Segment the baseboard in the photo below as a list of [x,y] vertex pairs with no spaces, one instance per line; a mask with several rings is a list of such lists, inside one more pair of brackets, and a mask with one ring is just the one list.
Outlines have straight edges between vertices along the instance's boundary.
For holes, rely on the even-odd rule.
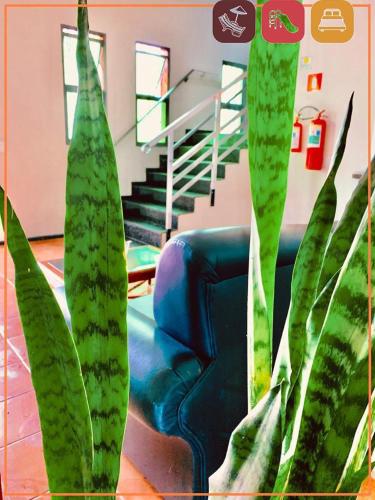
[[[36,236],[28,238],[28,241],[37,241],[54,239],[59,238],[63,238],[64,235],[62,234],[54,234],[54,235]],[[4,240],[2,240],[1,242],[0,240],[0,245],[4,245]]]

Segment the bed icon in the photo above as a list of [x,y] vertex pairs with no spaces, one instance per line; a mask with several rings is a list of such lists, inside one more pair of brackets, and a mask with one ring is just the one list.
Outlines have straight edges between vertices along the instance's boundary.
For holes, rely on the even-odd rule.
[[243,7],[239,5],[237,7],[230,9],[230,12],[234,13],[236,17],[233,21],[229,17],[227,13],[225,13],[218,18],[219,21],[222,27],[222,31],[230,30],[233,36],[240,38],[247,27],[240,26],[237,21],[239,16],[247,15],[247,13]]
[[342,32],[346,30],[346,25],[340,9],[336,8],[324,9],[318,28],[319,32],[323,32],[327,30],[337,30]]

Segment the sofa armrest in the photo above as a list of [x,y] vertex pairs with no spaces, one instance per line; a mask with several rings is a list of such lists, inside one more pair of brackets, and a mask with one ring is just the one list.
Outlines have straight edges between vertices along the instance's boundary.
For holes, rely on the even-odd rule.
[[152,303],[150,311],[147,302],[153,299],[151,295],[146,301],[142,298],[129,301],[127,316],[130,370],[130,411],[148,425],[161,433],[178,435],[178,413],[181,402],[202,373],[204,368],[203,364],[192,350],[177,341],[162,330],[157,328],[152,313]]

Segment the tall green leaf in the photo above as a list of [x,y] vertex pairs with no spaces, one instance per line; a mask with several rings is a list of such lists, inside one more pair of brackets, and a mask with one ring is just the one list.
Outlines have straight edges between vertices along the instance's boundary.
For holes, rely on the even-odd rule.
[[275,44],[265,41],[261,34],[261,9],[257,8],[256,36],[251,44],[248,77],[249,158],[253,211],[251,233],[252,242],[250,251],[248,325],[249,398],[249,406],[254,406],[269,389],[271,378],[274,281],[280,231],[286,196],[296,80],[298,62],[299,44]]
[[326,313],[336,282],[336,275],[330,281],[315,302],[310,313],[307,323],[307,343],[308,347],[305,353],[299,376],[295,384],[293,392],[287,401],[286,411],[283,422],[283,436],[282,455],[277,479],[274,488],[274,492],[279,492],[284,491],[289,475],[297,442],[300,426],[301,417],[303,408],[303,403],[307,389],[310,374],[316,350],[319,340]]
[[[298,434],[301,409],[301,402],[303,402],[313,358],[332,291],[336,283],[333,279],[316,300],[316,291],[326,247],[336,212],[337,195],[334,181],[345,150],[347,136],[351,122],[353,94],[348,106],[344,122],[336,143],[332,159],[330,171],[316,201],[303,239],[299,249],[294,267],[291,288],[291,303],[273,374],[273,384],[286,379],[290,384],[285,386],[289,394],[284,397],[285,405],[283,455],[290,456]],[[282,462],[283,474],[279,475],[277,484],[279,488],[289,468]],[[339,276],[337,272],[335,278]]]
[[[368,355],[359,365],[357,370],[353,374],[345,394],[334,416],[332,426],[326,438],[317,462],[314,484],[314,491],[335,491],[338,487],[339,477],[349,477],[361,468],[363,460],[367,458],[368,442],[368,426],[366,426],[368,419]],[[375,381],[375,376],[373,376],[372,385]],[[357,438],[352,439],[357,433]],[[375,354],[375,346],[372,353]],[[350,491],[359,491],[355,489]]]
[[[369,462],[368,458],[369,438],[369,408],[367,406],[358,425],[343,473],[342,474],[337,489],[340,492],[345,492],[358,491],[360,486],[363,481],[369,474]],[[373,440],[375,429],[375,409],[374,405],[375,397],[375,389],[371,396],[371,439]]]
[[242,421],[232,434],[224,464],[210,478],[210,492],[220,493],[229,491],[242,493],[247,492],[267,492],[272,490],[278,469],[281,451],[282,434],[281,416],[282,394],[282,383],[269,391],[256,406]]
[[118,483],[120,458],[127,411],[129,383],[126,320],[127,294],[127,277],[124,246],[124,227],[115,155],[104,107],[100,83],[88,41],[88,15],[85,0],[81,0],[78,10],[78,33],[77,56],[79,79],[79,88],[72,141],[69,149],[66,194],[65,246],[65,267],[64,271],[67,299],[72,321],[72,329],[78,352],[92,419],[94,442],[93,486],[96,492],[115,492]]
[[[73,339],[51,289],[35,259],[19,221],[8,199],[7,204],[7,241],[15,267],[15,281],[17,300],[29,357],[33,385],[36,393],[42,432],[44,454],[50,491],[61,493],[86,492],[92,490],[91,477],[93,446],[92,431],[88,405],[77,353]],[[0,187],[0,214],[4,225],[4,191]]]
[[[286,326],[289,340],[289,348],[287,352],[279,351],[279,357],[289,357],[291,377],[290,383],[292,388],[298,376],[303,359],[306,348],[306,322],[311,309],[317,295],[317,288],[325,250],[335,216],[337,201],[337,195],[334,181],[345,151],[347,135],[350,127],[353,105],[353,94],[350,99],[344,123],[339,134],[331,164],[330,172],[316,201],[302,242],[296,258],[293,273],[291,289],[291,301],[288,322]],[[282,370],[277,378],[285,378],[285,374]]]
[[[326,315],[313,363],[305,397],[298,440],[288,481],[287,491],[312,491],[318,460],[326,438],[333,424],[335,414],[350,385],[351,378],[367,355],[368,344],[367,329],[368,307],[367,268],[368,229],[366,210],[348,255],[341,269]],[[373,195],[371,203],[373,210],[375,195]],[[374,266],[375,260],[374,255],[372,265]]]
[[[362,216],[368,202],[368,171],[367,168],[354,191],[337,226],[330,236],[325,254],[318,285],[318,293],[342,265],[349,250]],[[375,156],[371,163],[371,192],[375,186]]]

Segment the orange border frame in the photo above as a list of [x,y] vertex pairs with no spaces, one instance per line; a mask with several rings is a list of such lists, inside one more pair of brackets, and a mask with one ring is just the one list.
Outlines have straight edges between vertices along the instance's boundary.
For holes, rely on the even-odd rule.
[[[72,3],[50,4],[46,3],[24,4],[5,4],[3,9],[4,15],[4,190],[5,194],[4,201],[4,342],[5,346],[4,353],[4,483],[4,496],[26,497],[27,493],[8,492],[6,488],[7,480],[7,389],[7,264],[8,260],[7,251],[7,187],[8,133],[7,126],[8,108],[7,104],[8,90],[8,8],[15,8],[98,8],[212,8],[215,2],[198,4],[184,4],[178,3],[172,4],[158,3],[152,4],[148,3],[140,4],[95,4],[88,6],[84,6]],[[366,8],[368,16],[368,91],[368,118],[367,129],[368,149],[367,153],[368,157],[368,267],[368,347],[369,353],[368,368],[368,400],[369,404],[368,423],[368,454],[369,474],[371,478],[371,465],[372,403],[371,399],[372,389],[372,341],[371,336],[372,318],[371,249],[371,131],[372,70],[371,55],[372,4],[368,3],[354,4],[353,8]],[[150,493],[90,493],[38,493],[32,492],[33,497],[49,497],[53,495],[64,496],[127,496],[150,496]],[[370,496],[372,491],[356,493],[289,493],[286,495],[292,497],[307,496],[327,496],[331,497]],[[254,496],[271,497],[280,496],[280,493],[264,493],[256,492],[238,493],[223,492],[208,494],[212,496]],[[166,497],[173,496],[191,496],[192,493],[180,492],[168,493],[158,492],[154,494]],[[207,496],[208,493],[193,493],[196,496]],[[310,7],[314,4],[304,4],[304,7]],[[255,7],[261,8],[262,4]]]

